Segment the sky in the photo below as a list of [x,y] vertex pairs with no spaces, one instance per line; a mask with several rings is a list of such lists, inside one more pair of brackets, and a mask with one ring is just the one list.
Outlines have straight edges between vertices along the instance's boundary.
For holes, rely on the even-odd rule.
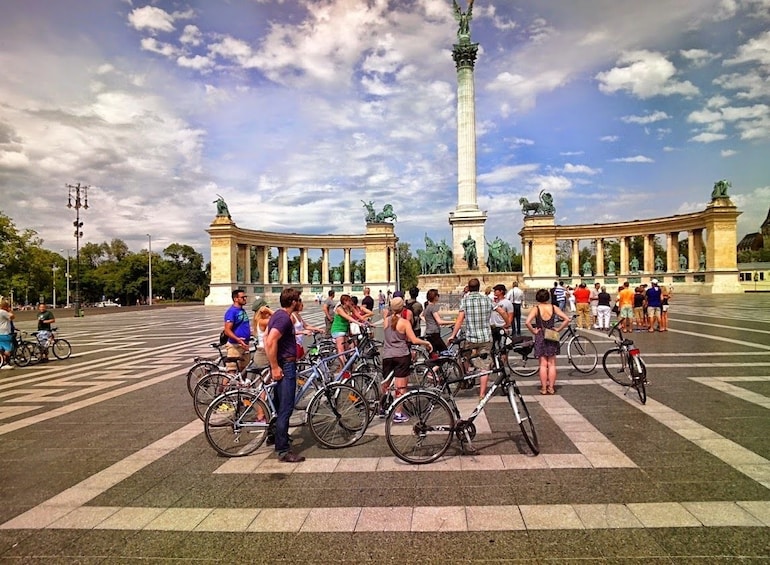
[[[457,205],[456,70],[450,53],[458,32],[451,0],[55,0],[0,0],[0,209],[21,228],[35,229],[51,250],[74,248],[74,210],[67,210],[67,183],[89,185],[89,210],[81,210],[85,242],[124,240],[133,251],[146,250],[150,233],[154,252],[173,242],[191,245],[209,257],[208,226],[215,216],[217,194],[223,197],[240,228],[313,234],[352,234],[365,232],[363,200],[373,200],[376,210],[391,202],[397,215],[396,234],[414,250],[423,247],[423,236],[452,241],[448,215]],[[728,179],[732,201],[739,207],[738,238],[759,229],[770,204],[770,0],[476,0],[470,35],[480,46],[475,69],[478,205],[487,212],[486,240],[502,237],[520,251],[521,197],[536,200],[543,189],[553,195],[558,225],[654,218],[703,210],[716,180]]]

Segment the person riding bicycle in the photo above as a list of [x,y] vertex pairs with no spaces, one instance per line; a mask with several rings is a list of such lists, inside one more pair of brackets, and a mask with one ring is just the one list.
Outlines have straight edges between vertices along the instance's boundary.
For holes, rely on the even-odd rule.
[[4,363],[1,368],[4,369],[12,369],[10,362],[10,357],[13,352],[13,320],[15,316],[11,310],[10,303],[4,299],[0,303],[0,354],[4,358]]
[[52,326],[55,322],[55,315],[47,309],[47,305],[41,302],[38,306],[39,313],[37,317],[38,322],[37,327],[38,332],[37,335],[38,342],[40,349],[40,362],[48,362],[48,348],[53,337],[51,329]]

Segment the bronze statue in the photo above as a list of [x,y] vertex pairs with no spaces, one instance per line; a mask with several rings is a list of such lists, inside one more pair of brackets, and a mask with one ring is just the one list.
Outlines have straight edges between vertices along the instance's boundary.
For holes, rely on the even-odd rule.
[[468,8],[466,12],[462,12],[457,0],[453,0],[454,10],[454,16],[459,25],[457,34],[460,39],[470,39],[470,22],[472,19],[472,11],[474,0],[469,0],[468,4]]
[[522,212],[525,216],[530,215],[530,211],[534,215],[555,215],[555,209],[552,195],[544,191],[541,191],[539,197],[541,202],[534,202],[530,203],[525,197],[520,197],[519,202],[522,206]]
[[462,244],[464,248],[464,259],[466,262],[469,270],[473,270],[477,269],[478,265],[478,257],[476,247],[476,243],[474,239],[469,234],[466,240],[463,241]]
[[371,223],[376,221],[376,214],[374,210],[374,206],[372,201],[370,200],[368,203],[362,200],[361,201],[365,206],[367,213],[365,219],[366,223]]
[[217,194],[218,199],[212,202],[217,205],[217,217],[224,217],[231,218],[228,207],[224,199],[221,195]]
[[718,198],[727,198],[728,196],[727,192],[731,185],[729,181],[723,179],[714,183],[714,186],[711,195],[711,199],[714,200]]
[[388,203],[384,206],[382,211],[376,215],[375,222],[383,222],[388,219],[395,221],[397,221],[397,217],[393,209],[392,205]]

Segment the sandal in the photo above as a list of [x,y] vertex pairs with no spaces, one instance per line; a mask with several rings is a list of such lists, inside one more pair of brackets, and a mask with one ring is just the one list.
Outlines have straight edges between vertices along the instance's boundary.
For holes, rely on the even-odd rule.
[[546,387],[542,387],[540,390],[540,394],[543,395],[549,394]]
[[547,390],[547,394],[552,395],[556,394],[555,393],[555,388],[553,387],[548,387]]

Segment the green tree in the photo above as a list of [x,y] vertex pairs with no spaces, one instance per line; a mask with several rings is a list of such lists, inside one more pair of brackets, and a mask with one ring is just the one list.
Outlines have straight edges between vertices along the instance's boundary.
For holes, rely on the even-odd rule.
[[405,242],[397,243],[398,260],[399,270],[398,272],[399,276],[398,287],[401,289],[408,289],[417,285],[418,279],[420,272],[420,265],[418,259],[411,254],[409,244]]

